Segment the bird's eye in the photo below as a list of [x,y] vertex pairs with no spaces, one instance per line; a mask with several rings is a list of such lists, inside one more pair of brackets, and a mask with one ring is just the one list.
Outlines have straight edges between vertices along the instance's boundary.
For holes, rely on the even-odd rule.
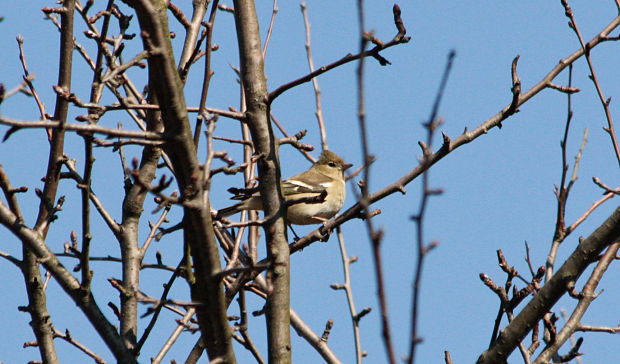
[[328,165],[331,167],[336,167],[336,163],[332,161],[331,161],[327,163],[329,164]]

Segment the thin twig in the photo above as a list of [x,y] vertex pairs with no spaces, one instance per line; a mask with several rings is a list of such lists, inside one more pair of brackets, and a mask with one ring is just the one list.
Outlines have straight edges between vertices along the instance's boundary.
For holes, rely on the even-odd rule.
[[573,29],[578,38],[584,53],[590,72],[590,78],[594,84],[598,95],[604,110],[607,121],[607,126],[606,130],[610,136],[617,161],[620,166],[620,150],[617,141],[610,109],[609,106],[611,99],[605,99],[603,92],[598,81],[590,55],[590,51],[593,46],[589,43],[585,44],[578,27],[573,13],[571,8],[569,5],[567,0],[562,0],[562,4],[565,10],[565,14],[569,19],[569,27]]
[[[24,81],[27,85],[31,93],[34,98],[39,110],[41,116],[41,120],[46,121],[47,119],[47,114],[45,110],[45,106],[38,95],[32,81],[35,77],[30,75],[28,69],[24,52],[23,45],[24,40],[22,36],[18,34],[17,39],[19,50],[19,56],[24,72]],[[51,131],[47,128],[48,137],[51,141]]]
[[[360,321],[360,317],[356,309],[352,289],[350,273],[350,265],[356,261],[357,261],[357,257],[350,258],[347,254],[343,235],[341,229],[337,227],[337,234],[341,255],[345,283],[336,287],[332,284],[332,288],[342,288],[345,292],[352,321],[353,331],[356,353],[356,364],[362,364],[363,353],[361,343],[359,323]],[[370,313],[370,307],[364,310]]]
[[[416,224],[417,258],[415,273],[413,279],[413,291],[411,317],[411,323],[409,355],[407,363],[411,364],[415,362],[415,351],[416,347],[421,341],[417,331],[418,315],[420,300],[420,290],[424,259],[428,252],[437,246],[437,242],[432,242],[428,245],[424,242],[423,231],[423,226],[424,218],[429,197],[441,193],[441,191],[431,189],[429,185],[429,174],[427,169],[422,176],[422,196],[418,212],[412,218]],[[451,51],[449,55],[429,119],[424,125],[427,131],[427,138],[426,145],[422,145],[423,158],[421,163],[427,163],[429,158],[432,154],[432,144],[435,133],[437,129],[441,124],[442,120],[437,117],[440,105],[455,56],[455,52]]]
[[202,88],[200,101],[198,110],[198,114],[194,130],[194,144],[196,148],[198,147],[200,138],[202,123],[206,120],[206,102],[210,85],[210,80],[214,73],[214,72],[211,68],[211,62],[213,46],[213,29],[217,12],[217,7],[219,0],[214,0],[212,4],[209,19],[205,24],[207,41],[205,47],[205,62]]
[[[321,103],[321,90],[318,84],[318,80],[315,76],[312,80],[315,96],[316,111],[315,114],[319,127],[320,134],[321,136],[322,150],[328,149],[327,137],[323,117]],[[301,11],[303,16],[306,36],[306,41],[305,45],[309,69],[311,73],[315,71],[311,48],[311,36],[310,29],[311,29],[307,14],[307,6],[303,1],[301,4]]]
[[550,343],[537,358],[534,364],[538,364],[547,363],[551,358],[580,326],[580,321],[589,306],[596,297],[595,291],[600,281],[610,264],[614,259],[620,247],[620,241],[610,245],[602,256],[592,272],[580,295],[579,302],[564,326],[555,336],[555,340]]
[[270,40],[274,25],[276,15],[278,11],[277,0],[273,1],[272,13],[270,23],[268,29],[267,35],[265,40],[262,53],[263,59],[265,59],[268,46]]
[[[275,114],[274,116],[271,112],[270,117],[270,118],[283,135],[287,138],[291,138],[290,134],[286,131],[279,121],[275,118]],[[297,148],[306,158],[308,160],[313,163],[315,163],[316,159],[305,150],[303,149]]]
[[259,364],[266,364],[260,353],[253,342],[249,334],[248,329],[247,311],[245,297],[245,291],[242,290],[239,294],[238,301],[239,305],[240,317],[240,323],[235,327],[238,329],[244,340],[243,346],[248,349],[257,362]]
[[[116,222],[112,216],[103,205],[91,187],[89,191],[91,201],[112,232],[117,235],[120,231],[120,225]],[[70,171],[62,176],[67,176],[77,182],[77,187],[80,188],[84,185],[84,181],[77,171],[74,159],[66,158],[64,162],[65,167]]]
[[109,128],[94,124],[72,124],[62,123],[58,121],[35,121],[19,120],[0,116],[0,124],[8,125],[12,126],[7,132],[4,137],[4,141],[12,134],[22,128],[58,128],[62,126],[63,130],[95,134],[103,134],[112,137],[124,137],[137,138],[149,140],[161,141],[166,140],[165,133],[161,133],[146,131],[124,130]]
[[164,357],[171,348],[178,338],[183,330],[185,329],[186,325],[190,320],[195,313],[195,308],[190,307],[182,318],[173,332],[158,353],[155,358],[151,359],[151,364],[160,364]]
[[66,329],[64,334],[54,328],[52,328],[54,338],[60,338],[64,340],[81,351],[85,354],[90,357],[98,364],[106,364],[106,361],[98,355],[93,351],[75,339],[73,337],[68,329]]
[[269,94],[269,104],[282,93],[296,86],[309,81],[318,76],[332,69],[356,60],[368,57],[373,57],[379,60],[380,64],[383,65],[389,64],[389,62],[379,55],[381,51],[396,45],[409,42],[410,37],[404,35],[405,33],[399,27],[398,19],[400,21],[400,25],[404,31],[402,24],[402,20],[400,20],[400,9],[396,4],[395,9],[398,9],[398,16],[396,16],[396,11],[394,11],[395,15],[395,22],[399,31],[397,35],[393,39],[386,43],[375,44],[374,48],[367,50],[362,50],[358,53],[353,55],[349,54],[342,58],[332,63],[321,67],[315,71],[281,86],[277,88]]
[[[567,234],[565,223],[565,210],[572,183],[566,184],[569,166],[567,160],[567,141],[573,114],[572,105],[572,98],[570,92],[567,95],[567,114],[563,138],[561,142],[561,177],[559,186],[555,186],[555,191],[557,203],[557,209],[555,229],[554,235],[550,251],[548,255],[546,265],[547,269],[546,278],[547,282],[553,274],[553,269],[557,252],[560,244],[566,238]],[[568,86],[572,87],[572,63],[568,69]],[[577,173],[575,168],[573,177],[576,181]],[[574,167],[577,168],[578,164],[577,162]]]
[[[370,242],[372,246],[374,264],[375,266],[375,276],[377,287],[377,294],[379,302],[381,315],[382,336],[388,361],[391,364],[396,363],[390,328],[387,301],[387,295],[385,291],[385,283],[384,281],[380,246],[383,236],[382,230],[375,230],[370,215],[370,201],[368,188],[370,175],[370,166],[364,170],[364,183],[362,186],[362,194],[358,199],[365,214],[365,220]],[[364,164],[369,164],[371,157],[369,150],[368,133],[366,127],[365,102],[364,93],[364,72],[365,58],[360,56],[357,69],[358,97],[358,114],[362,151],[364,159]],[[364,12],[363,0],[358,0],[358,14],[360,41],[360,50],[359,55],[365,54],[370,35],[365,31]]]
[[148,248],[153,240],[156,236],[158,230],[163,223],[167,221],[167,216],[171,208],[172,204],[166,204],[162,213],[156,223],[152,225],[149,221],[150,227],[150,231],[143,245],[140,249],[140,253],[141,257],[139,260],[141,261],[144,257],[146,253]]

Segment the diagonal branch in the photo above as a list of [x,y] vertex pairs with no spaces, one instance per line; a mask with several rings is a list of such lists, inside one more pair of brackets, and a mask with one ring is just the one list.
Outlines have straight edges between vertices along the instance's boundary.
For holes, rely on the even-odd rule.
[[381,66],[390,63],[378,54],[384,50],[393,46],[409,42],[410,37],[404,36],[405,30],[400,17],[400,9],[396,4],[394,7],[395,23],[397,27],[398,33],[393,39],[386,43],[383,43],[375,39],[375,47],[368,50],[363,50],[356,54],[348,54],[342,58],[330,64],[323,66],[312,72],[302,77],[280,86],[269,94],[268,103],[272,102],[280,95],[284,92],[294,87],[309,81],[322,74],[330,70],[345,64],[362,58],[373,57],[380,60]]
[[[500,125],[500,123],[511,115],[507,113],[511,106],[510,103],[493,116],[480,124],[472,131],[466,131],[452,141],[445,133],[442,147],[430,155],[427,161],[419,164],[393,183],[369,195],[369,203],[373,203],[395,193],[404,193],[404,187],[437,162],[456,149],[488,133],[489,130]],[[361,203],[356,203],[341,214],[337,216],[293,243],[289,244],[290,253],[294,253],[303,249],[315,242],[324,238],[326,232],[330,231],[348,221],[361,216],[362,207]],[[535,95],[548,87],[556,76],[570,64],[574,62],[584,54],[583,49],[579,49],[563,59],[540,81],[530,89],[519,97],[517,107],[522,105]],[[588,43],[593,47],[605,41],[610,33],[620,25],[620,16],[615,18],[597,35]],[[244,282],[237,282],[232,290],[238,290]],[[268,264],[268,259],[265,259],[256,264]],[[254,278],[250,275],[249,280]]]
[[618,207],[603,224],[598,227],[592,234],[581,242],[562,266],[506,328],[503,329],[494,344],[479,357],[477,364],[504,363],[510,354],[514,350],[532,328],[553,306],[568,290],[577,280],[589,265],[598,260],[600,253],[620,238],[620,207]]
[[128,363],[137,363],[131,352],[125,347],[123,342],[115,327],[111,324],[100,310],[91,292],[85,292],[82,288],[79,282],[60,262],[55,254],[51,252],[38,232],[28,228],[17,220],[17,218],[4,203],[0,202],[0,223],[6,227],[21,240],[24,245],[35,254],[38,260],[54,277],[62,288],[83,312],[119,362]]

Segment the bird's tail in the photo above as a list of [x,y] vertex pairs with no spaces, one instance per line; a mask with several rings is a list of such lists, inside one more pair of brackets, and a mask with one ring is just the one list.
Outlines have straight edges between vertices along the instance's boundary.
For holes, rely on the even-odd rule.
[[243,201],[229,207],[218,210],[216,217],[216,219],[219,219],[233,215],[238,212],[244,209],[242,207],[244,203]]

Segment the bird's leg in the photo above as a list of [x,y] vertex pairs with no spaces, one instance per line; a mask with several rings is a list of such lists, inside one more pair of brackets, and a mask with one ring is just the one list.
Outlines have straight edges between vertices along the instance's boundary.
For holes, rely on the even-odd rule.
[[[319,231],[322,235],[322,236],[319,240],[322,242],[326,242],[328,241],[331,234],[331,230],[326,228],[326,224],[328,220],[329,219],[323,219],[324,221],[322,225],[322,227]],[[324,233],[322,232],[325,231]]]

